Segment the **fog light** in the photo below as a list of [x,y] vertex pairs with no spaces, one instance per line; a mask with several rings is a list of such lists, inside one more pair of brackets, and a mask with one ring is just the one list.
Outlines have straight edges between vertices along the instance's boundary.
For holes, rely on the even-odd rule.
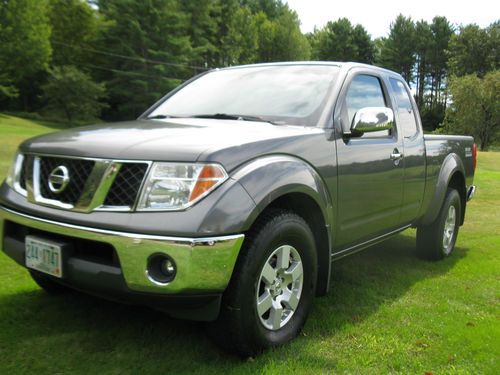
[[172,276],[174,273],[175,275],[175,266],[171,259],[166,259],[162,261],[161,266],[161,272],[166,276]]
[[149,257],[146,271],[146,275],[148,276],[149,280],[156,284],[163,285],[170,283],[174,279],[176,275],[176,266],[174,260],[169,256],[165,254],[155,254]]

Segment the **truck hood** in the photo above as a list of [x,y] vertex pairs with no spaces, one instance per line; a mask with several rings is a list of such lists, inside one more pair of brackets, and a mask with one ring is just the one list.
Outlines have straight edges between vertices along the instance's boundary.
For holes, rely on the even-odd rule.
[[[21,151],[44,154],[129,160],[178,161],[190,162],[210,160],[234,166],[240,163],[242,159],[254,157],[271,150],[288,139],[296,139],[306,134],[317,133],[322,129],[311,127],[276,125],[264,122],[241,121],[235,120],[201,119],[185,118],[187,119],[141,120],[81,127],[44,135],[25,141],[21,146]],[[214,160],[214,155],[224,155],[226,160]]]

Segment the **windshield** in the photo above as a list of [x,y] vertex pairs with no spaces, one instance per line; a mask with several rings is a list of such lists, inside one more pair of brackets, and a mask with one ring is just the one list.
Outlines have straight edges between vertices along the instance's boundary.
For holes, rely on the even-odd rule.
[[240,119],[253,118],[280,123],[315,126],[327,100],[329,90],[337,75],[338,67],[325,65],[306,65],[276,66],[260,66],[218,70],[207,73],[181,89],[158,106],[148,117],[194,117],[198,116],[224,118],[230,119],[230,116],[241,116]]

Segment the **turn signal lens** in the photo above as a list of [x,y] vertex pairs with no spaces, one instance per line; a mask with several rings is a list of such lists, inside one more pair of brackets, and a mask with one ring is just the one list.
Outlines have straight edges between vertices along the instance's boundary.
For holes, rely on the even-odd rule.
[[189,202],[194,201],[202,196],[208,192],[223,179],[226,177],[223,172],[220,168],[213,165],[207,165],[203,167],[200,173],[196,183],[191,193],[189,198]]

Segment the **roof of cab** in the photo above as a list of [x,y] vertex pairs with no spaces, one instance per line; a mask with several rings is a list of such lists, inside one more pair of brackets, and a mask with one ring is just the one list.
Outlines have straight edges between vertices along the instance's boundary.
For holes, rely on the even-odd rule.
[[305,65],[312,65],[333,66],[349,70],[353,68],[367,68],[375,70],[389,74],[400,76],[400,74],[390,70],[380,67],[363,63],[353,62],[324,61],[291,61],[287,62],[277,62],[263,63],[253,64],[241,65],[219,68],[213,70],[223,70],[244,68],[264,66],[282,66]]

